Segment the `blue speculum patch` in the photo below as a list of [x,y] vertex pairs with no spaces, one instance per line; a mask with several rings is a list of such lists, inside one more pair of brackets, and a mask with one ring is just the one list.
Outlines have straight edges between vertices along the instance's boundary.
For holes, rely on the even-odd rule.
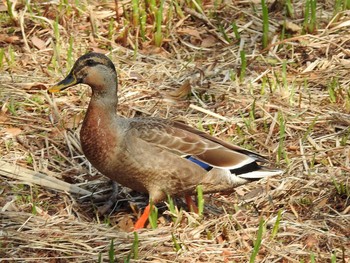
[[194,158],[195,157],[190,156],[186,156],[185,158],[193,162],[194,163],[195,163],[204,169],[208,171],[210,171],[212,168],[212,166],[208,165],[209,164],[203,162],[199,160]]

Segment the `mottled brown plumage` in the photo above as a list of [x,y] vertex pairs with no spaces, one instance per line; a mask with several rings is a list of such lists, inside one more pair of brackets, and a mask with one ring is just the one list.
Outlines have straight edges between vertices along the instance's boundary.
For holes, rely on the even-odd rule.
[[[94,167],[107,177],[121,184],[137,191],[149,193],[151,200],[156,203],[164,199],[167,194],[174,196],[193,194],[197,186],[201,184],[205,193],[224,191],[232,191],[235,187],[266,176],[280,174],[281,170],[271,170],[261,166],[256,162],[268,162],[265,158],[258,154],[223,141],[181,123],[155,118],[137,118],[127,119],[120,117],[116,114],[117,100],[117,74],[114,66],[110,59],[104,55],[96,53],[89,53],[78,59],[67,77],[49,90],[51,92],[56,92],[83,82],[92,88],[92,96],[81,130],[80,136],[83,152]],[[191,156],[197,160],[193,161],[180,156],[182,155]],[[197,161],[203,161],[201,165],[197,165]]]

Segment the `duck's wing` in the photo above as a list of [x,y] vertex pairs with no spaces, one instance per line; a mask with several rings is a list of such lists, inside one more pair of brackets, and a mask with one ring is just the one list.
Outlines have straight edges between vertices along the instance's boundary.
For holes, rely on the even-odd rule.
[[216,138],[206,133],[193,128],[179,122],[171,122],[166,120],[149,118],[151,119],[136,118],[134,119],[129,119],[128,132],[130,136],[135,136],[147,142],[172,151],[176,151],[182,154],[193,156],[214,167],[217,167],[229,169],[236,169],[255,162],[268,162],[263,156]]

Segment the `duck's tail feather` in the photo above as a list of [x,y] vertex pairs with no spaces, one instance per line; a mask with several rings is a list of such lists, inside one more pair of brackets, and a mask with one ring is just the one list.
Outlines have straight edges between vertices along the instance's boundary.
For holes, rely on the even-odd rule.
[[[252,180],[258,180],[265,177],[279,175],[283,173],[283,171],[278,169],[272,169],[264,166],[260,166],[259,164],[255,162],[251,162],[238,168],[232,169],[229,170],[231,174],[241,178]],[[192,156],[186,156],[185,158],[195,163],[203,168],[209,172],[209,171],[214,167],[202,161],[197,159]]]
[[247,179],[260,179],[265,177],[279,175],[283,173],[283,171],[278,169],[273,169],[263,166],[261,166],[255,162],[253,162],[236,169],[232,169],[230,170],[231,174],[233,174],[239,177]]

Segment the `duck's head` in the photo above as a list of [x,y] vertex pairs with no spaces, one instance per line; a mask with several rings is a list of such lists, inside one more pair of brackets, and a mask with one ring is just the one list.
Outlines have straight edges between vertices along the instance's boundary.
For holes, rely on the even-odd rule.
[[117,75],[115,67],[112,61],[108,57],[104,55],[99,53],[91,52],[80,57],[75,63],[69,74],[61,81],[52,87],[48,90],[50,93],[54,92],[58,92],[75,85],[81,83],[89,85],[92,88],[93,94],[99,94],[108,93],[112,88],[114,93],[117,88]]

